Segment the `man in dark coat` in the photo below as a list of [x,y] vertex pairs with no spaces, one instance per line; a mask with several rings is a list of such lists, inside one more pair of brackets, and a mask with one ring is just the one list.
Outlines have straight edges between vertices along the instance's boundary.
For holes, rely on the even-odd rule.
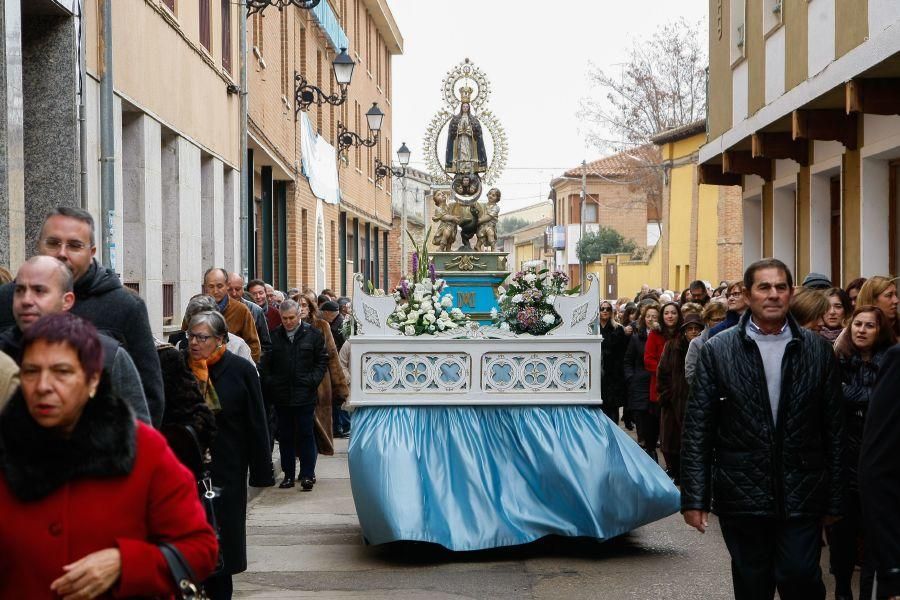
[[[42,316],[70,311],[75,301],[72,274],[64,264],[54,258],[38,255],[25,262],[16,275],[13,308],[16,325],[0,335],[0,350],[21,363],[23,333]],[[129,355],[116,340],[103,334],[98,334],[104,353],[103,377],[107,379],[113,393],[129,405],[139,420],[150,424],[150,414],[141,384],[141,379]]]
[[799,327],[787,312],[794,285],[789,269],[777,259],[767,259],[751,264],[744,275],[745,295],[750,307],[737,326],[711,339],[702,348],[686,411],[682,449],[682,510],[686,522],[704,533],[710,509],[719,516],[723,536],[732,558],[732,576],[736,600],[773,598],[777,587],[781,600],[826,598],[820,565],[822,521],[833,521],[841,514],[844,479],[842,475],[843,410],[838,366],[830,345],[814,333]]
[[881,375],[871,397],[861,445],[859,469],[859,485],[867,542],[866,552],[870,553],[876,570],[877,598],[900,598],[900,491],[900,404],[900,344],[887,352],[880,371]]
[[272,399],[277,411],[279,427],[279,446],[284,479],[279,487],[289,488],[294,486],[296,463],[295,449],[300,449],[300,483],[304,491],[311,490],[315,482],[315,467],[318,452],[314,436],[315,412],[318,400],[318,388],[325,375],[329,361],[324,338],[319,330],[302,320],[305,316],[296,302],[292,300],[285,300],[280,306],[282,325],[272,333],[273,349],[260,370],[267,396]]
[[264,312],[268,327],[270,333],[281,325],[281,317],[277,307],[272,304],[268,301],[267,286],[262,280],[254,279],[247,284],[247,290],[250,295],[253,302]]
[[[131,357],[138,371],[153,425],[159,426],[164,408],[163,385],[159,362],[146,308],[142,299],[124,288],[117,274],[112,270],[101,266],[94,259],[96,250],[93,218],[89,212],[78,208],[58,207],[51,210],[43,223],[38,248],[40,254],[54,257],[68,266],[74,278],[75,303],[70,312],[93,323],[100,332],[117,340]],[[0,330],[13,326],[12,301],[15,286],[13,282],[0,287]]]

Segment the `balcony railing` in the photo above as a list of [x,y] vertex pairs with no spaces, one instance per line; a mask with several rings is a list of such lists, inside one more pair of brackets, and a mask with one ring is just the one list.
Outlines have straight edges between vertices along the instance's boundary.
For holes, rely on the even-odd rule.
[[319,26],[324,32],[327,39],[335,52],[340,52],[341,48],[349,48],[349,40],[329,2],[327,0],[320,3],[310,11]]

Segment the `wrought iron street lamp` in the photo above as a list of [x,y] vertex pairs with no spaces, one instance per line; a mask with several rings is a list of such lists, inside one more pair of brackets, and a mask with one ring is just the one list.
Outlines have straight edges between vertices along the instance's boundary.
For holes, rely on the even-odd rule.
[[341,48],[341,52],[336,56],[332,63],[332,68],[335,80],[339,86],[340,93],[328,95],[320,88],[309,83],[302,74],[295,73],[295,116],[302,110],[307,110],[313,104],[321,105],[328,104],[339,106],[347,100],[347,91],[352,78],[355,64],[346,52],[346,48]]
[[375,158],[375,181],[376,185],[382,179],[390,175],[397,178],[403,178],[406,174],[406,167],[408,166],[411,154],[404,141],[397,153],[398,161],[401,166],[399,169],[383,163],[379,158]]
[[384,118],[384,114],[378,107],[377,103],[373,103],[373,105],[366,114],[366,118],[369,129],[372,134],[371,138],[365,139],[355,132],[347,130],[345,126],[339,121],[337,125],[338,151],[341,153],[352,147],[372,147],[376,145],[379,138],[379,134]]
[[292,5],[302,9],[310,10],[314,8],[319,4],[321,0],[245,0],[248,16],[262,11],[271,6],[281,10]]

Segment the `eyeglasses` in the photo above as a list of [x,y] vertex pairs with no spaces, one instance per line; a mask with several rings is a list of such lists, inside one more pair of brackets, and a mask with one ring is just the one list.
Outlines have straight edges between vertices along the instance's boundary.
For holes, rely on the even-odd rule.
[[81,241],[77,240],[62,241],[59,238],[47,238],[42,241],[42,245],[47,249],[56,251],[63,247],[64,247],[71,251],[80,252],[88,248],[88,245]]
[[737,298],[741,296],[742,296],[743,293],[738,291],[739,292],[733,292],[726,295],[727,298]]
[[207,341],[215,336],[210,335],[198,334],[187,332],[186,335],[188,340],[191,341],[197,340],[199,343],[206,343]]

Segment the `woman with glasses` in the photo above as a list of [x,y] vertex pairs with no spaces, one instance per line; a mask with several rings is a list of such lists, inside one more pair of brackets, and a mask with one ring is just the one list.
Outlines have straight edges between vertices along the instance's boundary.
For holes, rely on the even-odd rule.
[[601,347],[602,372],[601,379],[601,396],[603,401],[602,410],[614,423],[618,424],[620,408],[624,400],[624,376],[623,363],[625,346],[627,339],[622,326],[615,321],[613,306],[611,302],[605,300],[600,303],[598,320],[599,332],[603,339]]
[[191,319],[186,331],[188,346],[186,359],[206,403],[216,416],[217,432],[211,449],[212,461],[210,471],[214,485],[222,487],[221,496],[216,503],[216,516],[220,530],[223,570],[206,581],[207,590],[213,600],[232,598],[232,575],[246,571],[246,516],[248,473],[250,486],[267,487],[275,485],[267,423],[258,374],[252,362],[239,357],[227,350],[228,331],[221,313],[209,311],[195,314]]

